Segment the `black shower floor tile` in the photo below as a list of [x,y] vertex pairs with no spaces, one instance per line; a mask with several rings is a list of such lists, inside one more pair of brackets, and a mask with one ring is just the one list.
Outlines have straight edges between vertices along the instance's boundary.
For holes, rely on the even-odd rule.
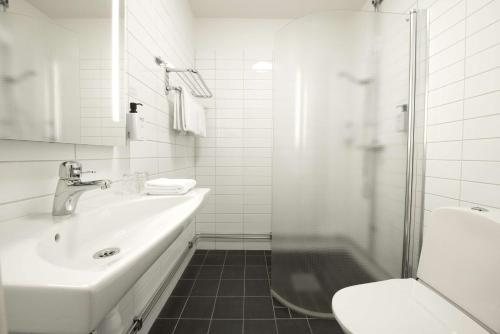
[[336,320],[329,320],[310,318],[289,309],[270,296],[271,255],[270,251],[214,250],[197,250],[173,291],[148,334],[343,334]]
[[244,296],[244,290],[245,284],[244,286],[245,281],[240,279],[241,280],[227,280],[223,279],[220,283],[218,294],[218,296]]

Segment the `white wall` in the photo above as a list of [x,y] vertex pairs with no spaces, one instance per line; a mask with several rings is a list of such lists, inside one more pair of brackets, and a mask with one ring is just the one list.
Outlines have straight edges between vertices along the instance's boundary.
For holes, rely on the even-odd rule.
[[[0,140],[0,222],[9,219],[36,212],[50,212],[52,204],[53,195],[57,181],[59,163],[65,160],[80,160],[86,169],[95,169],[99,173],[89,176],[93,178],[108,178],[118,182],[125,173],[132,171],[148,171],[152,177],[164,175],[190,177],[194,177],[194,137],[177,136],[170,128],[170,113],[167,100],[163,93],[163,78],[161,69],[154,64],[154,56],[158,55],[178,66],[193,66],[194,54],[192,43],[192,16],[189,4],[181,0],[158,0],[145,7],[139,0],[128,0],[126,41],[128,48],[128,72],[126,78],[129,88],[128,100],[145,103],[143,109],[147,122],[149,137],[147,141],[130,143],[123,147],[112,147]],[[16,0],[10,9],[28,12],[33,9]]]
[[427,213],[437,207],[451,205],[471,206],[475,205],[495,209],[500,209],[500,4],[500,0],[421,0],[417,2],[410,0],[385,0],[382,6],[382,11],[404,11],[416,6],[429,9],[430,21],[429,98],[426,182],[425,206]]
[[[123,174],[133,171],[147,171],[153,176],[194,177],[194,137],[177,136],[170,128],[170,119],[171,111],[163,91],[163,72],[154,62],[154,57],[159,56],[178,67],[193,67],[194,55],[192,43],[192,15],[188,2],[181,0],[158,0],[149,2],[147,7],[140,0],[128,0],[126,13],[127,29],[125,36],[127,45],[128,59],[126,80],[128,85],[128,101],[142,102],[149,135],[148,140],[140,142],[131,142],[125,147],[113,147],[0,140],[0,222],[9,219],[37,212],[50,212],[55,188],[58,176],[58,164],[65,160],[77,160],[82,162],[85,168],[97,170],[98,174],[92,174],[90,178],[109,178],[115,181],[121,180]],[[150,269],[120,302],[118,308],[127,326],[144,305],[164,275],[168,273],[174,262],[196,231],[192,223],[179,239]],[[99,190],[92,194],[86,193],[87,197],[101,194]],[[14,1],[12,7],[21,2]],[[145,330],[151,325],[147,323]]]
[[[207,204],[197,218],[197,233],[269,234],[271,230],[271,203],[272,189],[271,172],[273,135],[272,130],[272,71],[261,73],[252,70],[252,65],[259,61],[272,62],[272,50],[275,32],[288,21],[281,20],[235,19],[196,19],[195,25],[196,66],[207,80],[216,97],[208,102],[208,137],[196,140],[196,176],[200,184],[211,187],[213,191]],[[234,242],[203,243],[203,247],[232,248],[268,248],[270,243]]]

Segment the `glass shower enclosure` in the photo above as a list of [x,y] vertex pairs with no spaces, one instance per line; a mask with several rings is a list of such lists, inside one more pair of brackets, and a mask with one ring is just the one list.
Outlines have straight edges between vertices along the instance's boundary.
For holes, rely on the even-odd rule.
[[411,276],[413,269],[412,257],[419,245],[423,169],[425,101],[425,71],[419,72],[426,58],[417,40],[424,32],[425,13],[398,14],[373,12],[330,11],[310,15],[291,22],[278,33],[275,44],[273,77],[274,83],[273,217],[272,224],[272,291],[275,298],[296,311],[319,317],[332,317],[331,301],[335,292],[347,286],[403,276]]

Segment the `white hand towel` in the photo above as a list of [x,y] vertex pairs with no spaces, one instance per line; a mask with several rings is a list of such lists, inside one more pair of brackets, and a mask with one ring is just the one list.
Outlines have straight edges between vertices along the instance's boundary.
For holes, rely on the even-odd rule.
[[174,102],[173,121],[173,129],[179,131],[184,131],[183,127],[182,126],[182,117],[184,106],[184,101],[183,97],[184,95],[183,90],[177,91],[179,90],[175,90]]
[[198,135],[202,137],[206,137],[206,112],[204,108],[201,108],[201,109],[198,116]]
[[192,179],[177,179],[160,178],[145,182],[145,189],[148,194],[155,195],[163,195],[184,194],[186,193],[196,186],[196,181]]
[[203,107],[196,100],[191,94],[185,94],[183,98],[184,102],[184,107],[183,112],[184,111],[182,119],[183,119],[183,127],[184,131],[189,132],[193,134],[198,135],[198,124],[199,114],[203,111]]

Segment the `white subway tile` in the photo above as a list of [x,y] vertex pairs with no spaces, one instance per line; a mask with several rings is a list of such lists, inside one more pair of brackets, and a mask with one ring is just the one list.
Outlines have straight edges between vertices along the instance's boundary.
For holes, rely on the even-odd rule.
[[463,145],[463,160],[473,160],[496,161],[500,161],[500,139],[482,139],[478,140],[464,140]]
[[489,71],[478,75],[467,78],[465,82],[465,97],[468,98],[489,93],[497,91],[500,91],[500,67]]
[[472,119],[464,120],[464,139],[472,139],[489,138],[500,137],[500,115],[493,115],[495,116],[490,116]]
[[500,162],[473,161],[462,161],[462,179],[465,181],[470,181],[486,183],[495,184],[500,185]]
[[491,115],[500,113],[500,91],[499,91],[479,96],[466,100],[465,103],[464,118],[470,118]]
[[471,202],[473,203],[482,204],[496,208],[500,208],[500,185],[487,184],[463,181],[461,186],[462,188],[462,193],[461,200]]

